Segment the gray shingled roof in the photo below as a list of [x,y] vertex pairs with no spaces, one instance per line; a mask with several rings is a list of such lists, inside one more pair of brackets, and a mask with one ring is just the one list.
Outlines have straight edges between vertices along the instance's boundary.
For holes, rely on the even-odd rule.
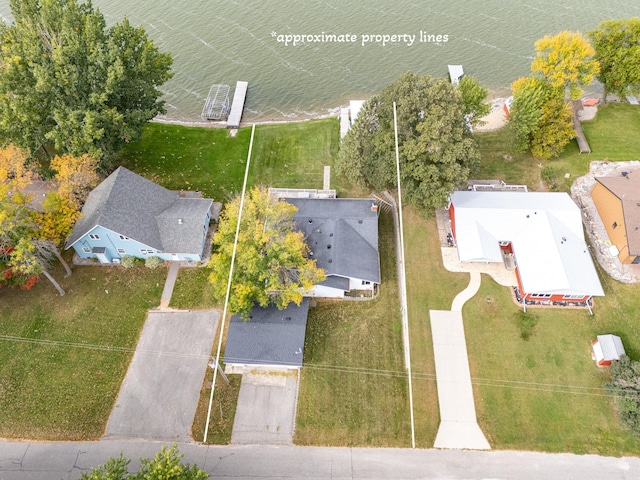
[[[65,248],[69,248],[77,241],[98,225],[142,243],[163,252],[174,253],[201,253],[203,229],[203,221],[212,202],[210,199],[193,199],[179,198],[177,192],[171,191],[144,178],[120,166],[89,194],[82,211],[82,216],[76,224]],[[177,222],[180,217],[183,223]]]
[[368,199],[308,199],[290,198],[286,200],[299,208],[294,217],[298,229],[302,231],[316,261],[318,267],[324,269],[328,276],[335,275],[354,278],[380,283],[380,270],[378,246],[378,212],[371,209],[373,201]]
[[619,199],[622,203],[625,226],[629,251],[630,255],[640,255],[640,168],[636,167],[631,167],[623,169],[617,169],[608,176],[595,178],[600,183]]
[[224,363],[231,364],[268,365],[302,367],[303,353],[307,318],[309,306],[309,298],[304,297],[299,307],[292,303],[282,311],[274,305],[264,308],[257,306],[251,311],[251,319],[245,322],[240,315],[233,315],[230,322],[225,350]]

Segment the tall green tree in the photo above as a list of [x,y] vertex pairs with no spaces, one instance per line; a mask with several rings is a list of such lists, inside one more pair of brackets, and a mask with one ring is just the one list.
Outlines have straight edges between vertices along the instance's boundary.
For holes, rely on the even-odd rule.
[[481,85],[475,77],[464,75],[460,80],[457,87],[461,94],[465,108],[465,114],[470,123],[473,127],[477,126],[481,126],[485,124],[482,118],[490,113],[491,105],[485,101],[488,95],[488,90]]
[[535,42],[536,56],[532,62],[531,68],[532,72],[541,74],[553,87],[560,88],[567,92],[572,99],[578,99],[583,93],[581,86],[590,85],[599,71],[598,62],[594,59],[595,51],[588,39],[578,32],[564,31],[552,36],[546,36]]
[[636,18],[604,21],[599,24],[598,28],[587,33],[595,50],[595,58],[601,70],[597,77],[604,87],[603,101],[606,101],[607,93],[613,93],[621,97],[625,97],[629,88],[634,95],[640,93],[640,19]]
[[[267,189],[255,187],[248,192],[244,201],[228,310],[234,313],[240,313],[246,318],[256,303],[264,307],[274,303],[280,310],[292,302],[299,305],[305,292],[325,278],[324,271],[316,267],[316,262],[310,258],[309,249],[301,232],[296,229],[293,216],[297,210],[295,206],[285,201],[279,201],[269,195]],[[225,206],[214,240],[214,252],[208,265],[213,269],[210,277],[216,300],[221,301],[225,299],[241,198],[237,197]]]
[[398,135],[403,195],[408,202],[426,211],[446,205],[448,194],[465,181],[478,166],[480,157],[477,145],[464,116],[472,112],[467,109],[461,92],[444,80],[409,72],[403,75],[365,103],[355,123],[343,140],[336,164],[338,173],[346,176],[352,183],[378,190],[397,187],[394,132],[393,101],[397,103]]
[[139,138],[143,126],[156,115],[164,112],[164,103],[160,98],[159,86],[170,78],[171,56],[158,50],[142,28],[133,27],[126,19],[107,30],[103,15],[88,2],[80,3],[76,0],[10,0],[15,24],[0,24],[0,141],[30,149],[33,154],[41,150],[52,156],[51,145],[59,152],[79,156],[87,154],[100,160],[107,167],[122,144]]

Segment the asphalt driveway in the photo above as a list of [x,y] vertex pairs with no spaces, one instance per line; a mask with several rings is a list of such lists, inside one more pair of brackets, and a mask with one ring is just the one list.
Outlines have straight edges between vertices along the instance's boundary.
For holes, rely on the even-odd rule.
[[141,439],[184,442],[191,442],[191,429],[202,383],[209,361],[220,314],[215,309],[204,311],[174,312],[150,311],[135,352],[108,423],[104,439]]

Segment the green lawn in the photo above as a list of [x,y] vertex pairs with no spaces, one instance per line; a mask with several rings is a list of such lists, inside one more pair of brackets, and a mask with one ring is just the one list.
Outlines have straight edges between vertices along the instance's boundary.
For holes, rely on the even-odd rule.
[[434,218],[424,219],[414,209],[408,208],[404,211],[405,243],[409,329],[411,348],[411,361],[413,377],[413,389],[416,443],[419,448],[432,448],[439,424],[439,414],[429,310],[435,309],[448,310],[456,294],[465,288],[469,280],[468,275],[464,274],[447,272],[442,265],[440,246]]
[[596,118],[583,123],[583,130],[592,150],[592,154],[580,154],[576,142],[572,141],[558,158],[549,160],[539,160],[528,154],[516,154],[512,152],[508,129],[477,134],[482,157],[480,171],[476,174],[476,178],[485,179],[497,178],[508,183],[527,184],[532,190],[539,190],[545,185],[540,183],[540,175],[545,168],[548,175],[547,186],[553,190],[568,192],[574,180],[588,171],[590,162],[600,160],[621,161],[640,160],[640,107],[619,103],[611,103],[599,107]]
[[141,267],[131,269],[96,267],[76,267],[72,276],[63,280],[62,268],[53,272],[67,292],[62,298],[44,278],[30,291],[0,288],[0,405],[0,437],[45,440],[96,440],[102,435],[125,373],[129,364],[148,309],[158,305],[166,269],[151,270]]
[[621,336],[628,354],[635,359],[640,351],[640,338],[637,327],[640,305],[636,300],[640,294],[640,286],[626,286],[610,280],[604,282],[606,297],[597,299],[593,318],[586,310],[550,309],[528,309],[538,319],[533,335],[527,340],[522,339],[515,318],[518,308],[512,301],[509,289],[500,286],[484,275],[480,292],[463,308],[465,329],[479,422],[493,447],[504,449],[538,450],[554,452],[592,453],[607,455],[638,454],[640,440],[621,428],[615,416],[612,399],[602,391],[602,386],[608,379],[608,370],[597,368],[590,355],[592,342],[598,334],[611,333]]

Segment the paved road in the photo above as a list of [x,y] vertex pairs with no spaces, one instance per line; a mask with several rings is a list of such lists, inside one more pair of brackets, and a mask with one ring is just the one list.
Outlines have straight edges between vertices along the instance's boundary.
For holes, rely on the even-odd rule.
[[[625,480],[640,478],[640,458],[612,458],[563,454],[545,454],[528,452],[388,449],[246,446],[210,447],[193,444],[178,444],[186,462],[194,463],[208,471],[213,479],[233,480],[278,479],[401,479],[499,479],[529,480],[550,479],[576,480],[590,479]],[[79,443],[36,443],[0,442],[0,480],[73,480],[89,469],[122,452],[127,457],[133,459],[153,457],[162,444],[153,442],[115,441],[104,440],[99,442]],[[137,470],[139,464],[137,460],[130,464],[131,471]]]

